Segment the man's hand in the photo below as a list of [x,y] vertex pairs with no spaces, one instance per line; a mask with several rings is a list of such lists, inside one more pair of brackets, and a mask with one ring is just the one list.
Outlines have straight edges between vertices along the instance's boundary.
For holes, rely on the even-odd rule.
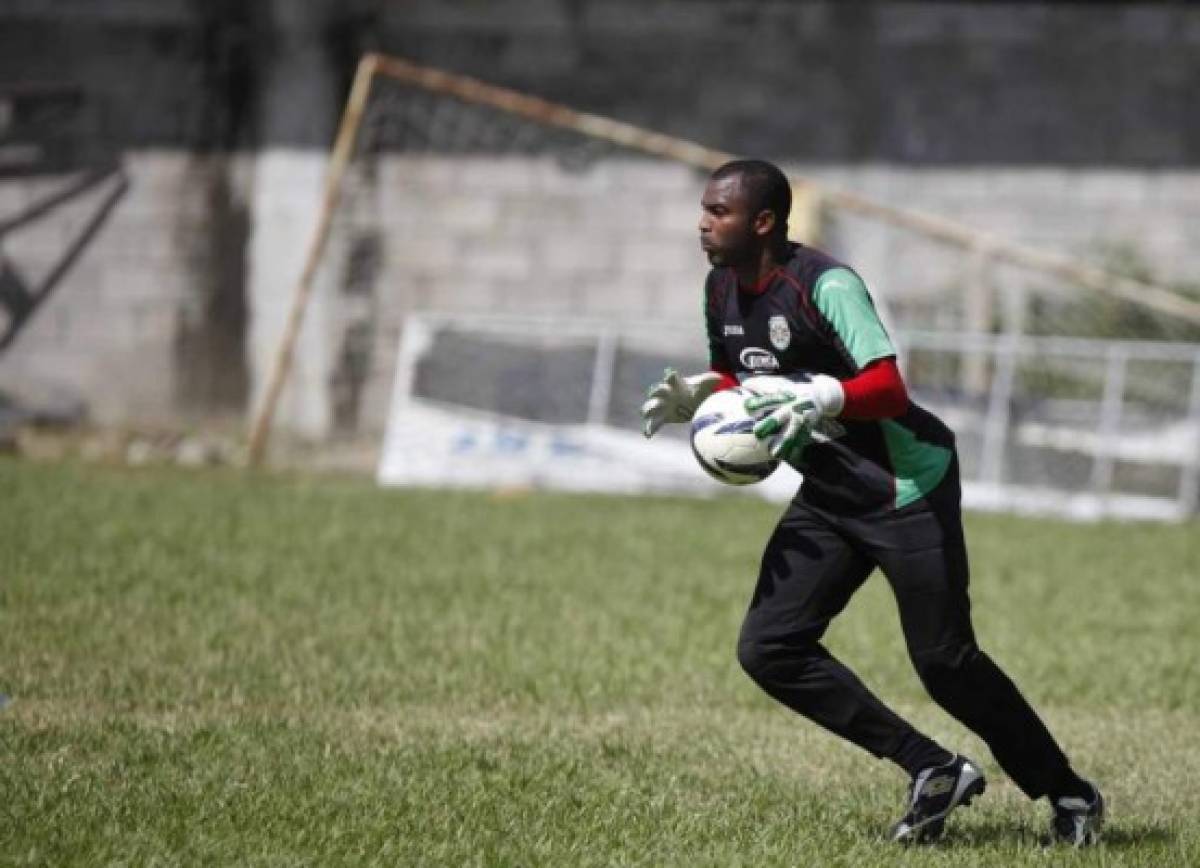
[[770,455],[775,458],[789,459],[810,440],[813,428],[824,418],[838,415],[843,408],[844,394],[841,385],[835,378],[824,375],[815,375],[807,382],[793,383],[787,388],[747,399],[745,409],[759,419],[752,431],[758,439],[768,439]]
[[700,403],[715,391],[724,378],[719,374],[710,372],[682,378],[674,369],[665,369],[663,379],[648,390],[648,398],[642,406],[640,412],[644,420],[643,431],[645,437],[650,438],[667,422],[685,422],[691,419]]

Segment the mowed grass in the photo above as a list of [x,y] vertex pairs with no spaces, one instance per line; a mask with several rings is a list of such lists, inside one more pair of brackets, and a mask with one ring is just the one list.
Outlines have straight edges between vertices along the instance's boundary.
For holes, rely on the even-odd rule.
[[1034,701],[1082,772],[1102,782],[1112,807],[1107,843],[1091,852],[1046,851],[1040,844],[1049,808],[1028,802],[1000,773],[982,745],[928,701],[907,664],[887,583],[874,576],[829,633],[829,644],[880,694],[933,735],[985,762],[992,786],[974,806],[956,814],[942,845],[902,852],[881,839],[906,791],[900,771],[831,737],[768,700],[737,668],[734,640],[776,507],[745,499],[710,501],[380,490],[361,482],[0,462],[0,691],[10,699],[0,711],[0,864],[508,865],[1200,865],[1200,525],[1073,525],[1008,517],[969,516],[975,614],[980,640]]

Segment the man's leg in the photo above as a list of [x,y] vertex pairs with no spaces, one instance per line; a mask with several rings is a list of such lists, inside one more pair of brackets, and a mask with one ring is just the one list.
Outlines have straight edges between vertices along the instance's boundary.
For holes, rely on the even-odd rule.
[[1002,768],[1029,797],[1076,795],[1085,785],[1071,769],[1064,753],[1017,687],[977,645],[970,618],[967,554],[962,529],[956,465],[941,486],[926,499],[878,521],[853,522],[853,530],[880,564],[895,593],[908,650],[922,682],[936,702],[985,741]]
[[840,613],[875,565],[852,547],[833,527],[802,504],[792,503],[782,517],[766,547],[755,592],[741,630],[738,645],[738,660],[753,680],[773,698],[825,728],[878,756],[892,759],[914,777],[922,769],[951,761],[954,756],[920,733],[877,699],[850,670],[833,657],[819,642],[833,617]]

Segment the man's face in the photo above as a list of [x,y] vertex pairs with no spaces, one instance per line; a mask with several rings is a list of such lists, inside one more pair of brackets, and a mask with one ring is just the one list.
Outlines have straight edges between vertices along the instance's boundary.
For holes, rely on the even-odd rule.
[[724,178],[709,181],[702,196],[702,215],[699,223],[700,243],[710,263],[716,267],[740,265],[752,260],[756,242],[756,215],[751,213],[749,203],[738,174]]

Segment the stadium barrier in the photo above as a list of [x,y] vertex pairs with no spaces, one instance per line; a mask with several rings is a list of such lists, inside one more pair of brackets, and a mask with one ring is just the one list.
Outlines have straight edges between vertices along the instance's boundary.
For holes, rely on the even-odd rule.
[[[793,494],[800,477],[785,466],[762,485],[731,489],[709,479],[691,457],[684,426],[668,426],[651,442],[641,437],[637,410],[646,388],[670,364],[685,370],[703,369],[700,336],[673,324],[421,313],[409,317],[400,340],[392,398],[378,472],[380,484],[555,489],[710,496],[738,492],[784,501]],[[1195,512],[1200,491],[1200,348],[1194,345],[906,331],[896,338],[914,399],[946,420],[956,432],[963,469],[965,505],[974,508],[1060,515],[1069,518],[1182,519]],[[960,389],[958,371],[971,356],[984,358],[990,388],[982,396]]]

